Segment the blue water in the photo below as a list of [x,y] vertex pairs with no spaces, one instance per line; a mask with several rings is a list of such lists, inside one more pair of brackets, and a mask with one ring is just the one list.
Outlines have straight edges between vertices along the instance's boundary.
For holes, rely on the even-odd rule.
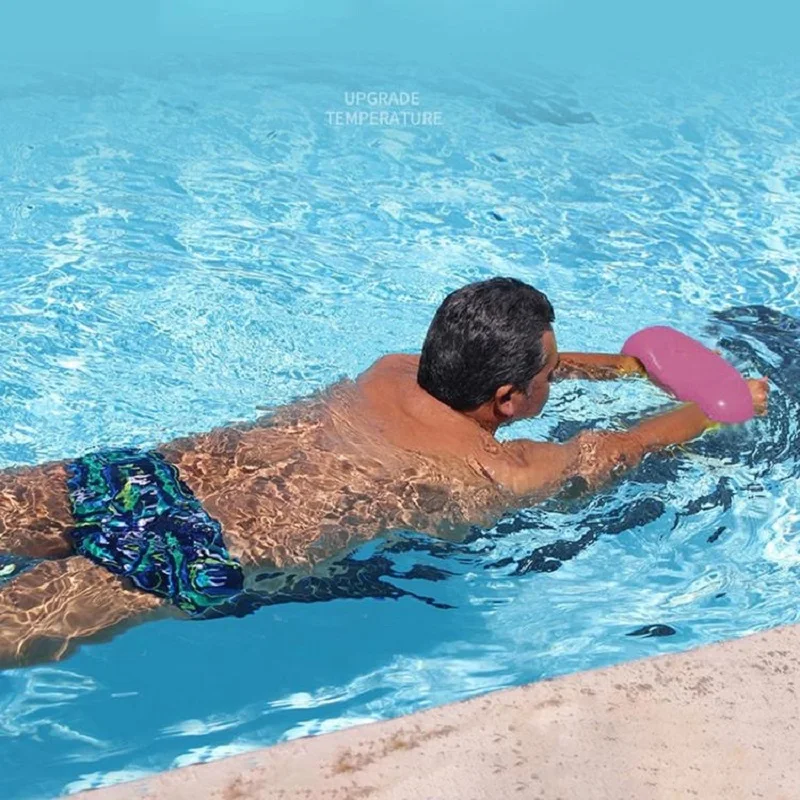
[[[149,444],[256,415],[258,406],[280,404],[363,369],[384,352],[418,350],[432,313],[447,292],[471,280],[502,274],[521,277],[547,292],[555,306],[561,349],[614,350],[637,328],[667,321],[721,349],[749,374],[769,373],[774,383],[770,417],[712,436],[673,455],[651,457],[630,479],[581,504],[524,510],[454,546],[409,533],[363,547],[355,555],[370,576],[359,598],[267,608],[250,617],[204,623],[157,622],[85,648],[62,664],[0,672],[0,797],[50,797],[284,740],[402,714],[506,686],[732,637],[800,619],[795,589],[800,572],[797,367],[800,308],[800,98],[796,61],[755,46],[737,61],[743,27],[722,58],[648,62],[641,37],[626,63],[591,59],[606,51],[585,27],[563,41],[571,54],[540,68],[522,56],[518,30],[509,52],[470,63],[465,47],[407,55],[398,36],[384,40],[392,56],[379,60],[380,40],[364,58],[323,36],[325,23],[349,31],[346,13],[317,17],[313,35],[330,47],[272,55],[239,18],[225,16],[224,47],[209,48],[209,21],[223,12],[207,1],[195,17],[173,2],[160,30],[182,30],[181,48],[160,44],[142,59],[133,47],[150,28],[123,26],[91,57],[51,30],[58,57],[38,61],[25,51],[0,72],[0,466],[38,463],[109,445]],[[615,427],[664,405],[664,397],[646,383],[557,385],[543,417],[506,433],[564,439],[583,426]],[[349,92],[418,92],[418,109],[438,114],[435,126],[331,125],[327,112],[346,111]],[[458,30],[480,40],[480,13],[458,18]],[[292,28],[287,5],[280,24]],[[97,44],[97,30],[79,29]]]

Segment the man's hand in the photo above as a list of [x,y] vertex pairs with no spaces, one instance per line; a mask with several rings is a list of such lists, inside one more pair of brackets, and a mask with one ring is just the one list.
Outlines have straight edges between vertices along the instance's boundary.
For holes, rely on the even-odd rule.
[[766,415],[768,409],[769,385],[767,378],[759,378],[757,379],[748,379],[747,382],[753,402],[755,414],[758,416],[762,416]]

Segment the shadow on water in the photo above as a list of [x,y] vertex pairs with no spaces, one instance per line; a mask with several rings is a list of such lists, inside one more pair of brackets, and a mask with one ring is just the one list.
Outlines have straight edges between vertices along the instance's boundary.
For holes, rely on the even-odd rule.
[[568,107],[561,102],[547,99],[543,99],[537,103],[528,100],[513,106],[509,104],[498,102],[496,106],[497,113],[505,118],[516,127],[533,125],[537,123],[545,123],[563,126],[578,124],[597,124],[597,120],[591,112],[583,111],[576,111]]

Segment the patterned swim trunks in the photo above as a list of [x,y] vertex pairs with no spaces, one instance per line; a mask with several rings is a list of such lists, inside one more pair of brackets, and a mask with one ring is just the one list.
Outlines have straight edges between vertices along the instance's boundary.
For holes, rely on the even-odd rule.
[[223,607],[243,592],[244,576],[240,563],[230,556],[224,543],[220,523],[209,515],[179,476],[177,469],[156,452],[133,449],[115,449],[90,454],[68,464],[68,487],[75,527],[71,532],[76,552],[116,574],[130,579],[136,587],[169,600],[192,617],[214,617],[229,613]]

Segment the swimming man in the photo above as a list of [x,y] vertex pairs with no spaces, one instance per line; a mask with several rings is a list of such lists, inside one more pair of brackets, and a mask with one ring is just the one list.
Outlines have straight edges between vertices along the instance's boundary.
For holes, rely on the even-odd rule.
[[[433,318],[420,355],[394,354],[382,357],[355,380],[342,380],[321,393],[285,406],[251,424],[225,427],[163,444],[150,451],[120,449],[0,473],[0,551],[40,560],[0,589],[0,667],[61,658],[80,642],[162,614],[201,619],[246,611],[247,603],[269,589],[269,582],[254,584],[254,573],[309,570],[363,541],[394,530],[410,529],[436,536],[459,537],[473,524],[488,525],[509,509],[534,504],[570,483],[590,490],[640,462],[646,453],[695,439],[713,424],[695,404],[686,404],[618,432],[586,430],[562,444],[521,440],[499,443],[494,436],[500,426],[539,414],[547,401],[551,381],[566,378],[606,379],[645,374],[637,359],[620,355],[559,353],[553,329],[554,311],[545,295],[518,280],[499,277],[463,287],[446,298]],[[758,414],[767,411],[767,382],[749,381]]]

